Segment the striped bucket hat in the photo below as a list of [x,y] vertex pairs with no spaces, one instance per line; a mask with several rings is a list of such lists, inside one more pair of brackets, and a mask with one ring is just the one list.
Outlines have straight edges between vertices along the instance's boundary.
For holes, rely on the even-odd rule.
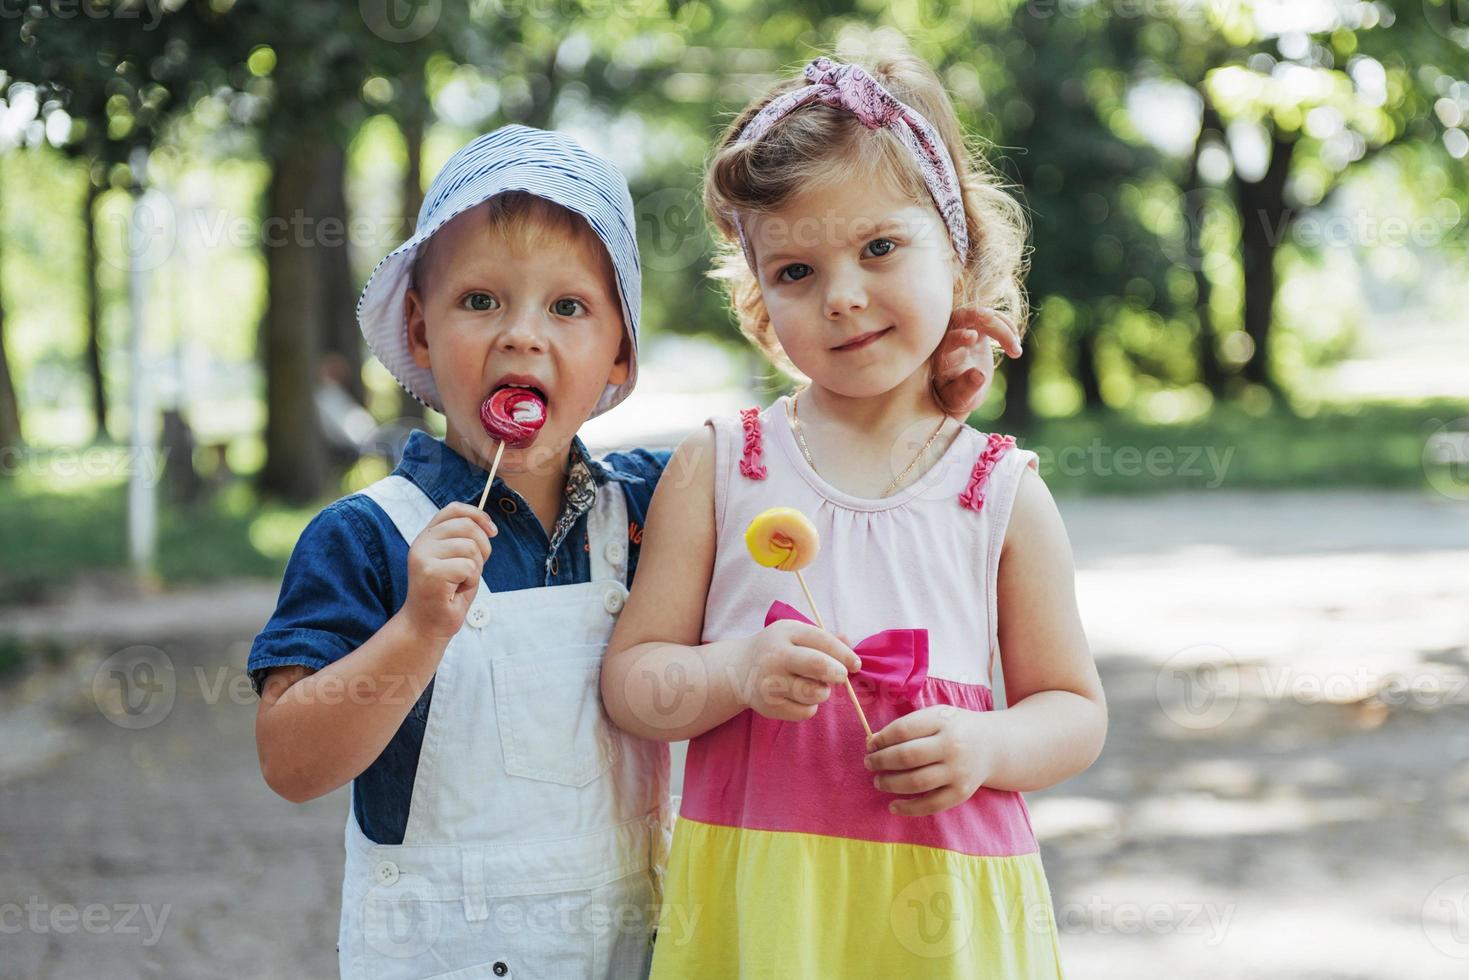
[[568,136],[514,124],[480,136],[455,153],[435,177],[421,206],[414,235],[389,253],[372,272],[356,307],[359,325],[370,350],[414,398],[440,413],[444,408],[431,372],[414,362],[408,345],[404,300],[417,250],[436,232],[457,215],[503,192],[523,191],[556,203],[582,216],[604,245],[614,268],[631,355],[627,379],[620,385],[609,384],[591,413],[595,417],[620,403],[633,389],[637,375],[637,343],[641,296],[641,273],[632,202],[625,178],[613,163],[591,153]]

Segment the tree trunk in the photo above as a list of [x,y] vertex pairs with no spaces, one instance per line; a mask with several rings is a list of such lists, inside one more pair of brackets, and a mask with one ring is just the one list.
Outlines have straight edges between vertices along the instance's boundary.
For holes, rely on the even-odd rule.
[[320,497],[325,489],[324,443],[314,401],[315,368],[323,313],[323,300],[317,268],[297,229],[305,226],[292,217],[305,214],[313,179],[323,148],[305,140],[295,142],[275,161],[267,193],[266,212],[275,227],[266,244],[268,283],[267,309],[262,324],[261,349],[267,401],[266,460],[258,481],[261,493],[295,503],[307,503]]
[[1269,343],[1277,286],[1275,258],[1293,216],[1285,202],[1285,188],[1296,143],[1272,134],[1270,162],[1262,179],[1253,183],[1235,179],[1235,186],[1242,230],[1241,235],[1244,299],[1244,329],[1253,343],[1251,355],[1241,369],[1246,380],[1274,389],[1278,388],[1269,360]]
[[1100,322],[1089,307],[1078,306],[1076,311],[1078,331],[1076,376],[1082,390],[1084,408],[1089,411],[1105,408],[1105,403],[1102,396],[1096,362],[1096,343]]
[[342,377],[343,383],[359,403],[365,403],[366,395],[362,377],[363,343],[356,317],[357,288],[352,270],[348,229],[348,210],[345,191],[346,152],[340,145],[322,145],[316,164],[308,212],[317,231],[310,239],[322,293],[322,353],[338,355],[346,361],[347,368]]
[[85,360],[90,383],[96,441],[107,441],[109,437],[107,422],[107,400],[100,341],[101,321],[100,297],[97,276],[98,257],[96,243],[95,209],[101,194],[101,188],[89,175],[83,212],[84,226],[84,300],[86,307],[87,329]]
[[[9,457],[23,445],[18,400],[5,348],[5,310],[3,298],[3,289],[0,289],[0,452]],[[14,459],[3,458],[0,463],[0,479],[10,476]]]
[[[423,201],[422,178],[422,148],[428,103],[421,87],[415,87],[410,94],[405,85],[405,111],[399,121],[406,147],[406,165],[401,187],[401,227],[405,238],[411,236],[416,228],[417,217]],[[398,415],[402,418],[420,420],[424,418],[425,407],[400,387]]]
[[1006,360],[1001,368],[1005,381],[1005,402],[1002,418],[1008,428],[1024,431],[1031,427],[1033,416],[1030,405],[1031,369],[1034,351],[1028,343],[1025,356],[1013,361]]
[[1206,139],[1212,136],[1222,140],[1224,132],[1222,120],[1202,87],[1198,92],[1203,100],[1200,132],[1194,149],[1185,183],[1185,191],[1192,206],[1200,209],[1196,220],[1187,220],[1187,241],[1186,254],[1194,259],[1193,269],[1196,291],[1196,312],[1199,328],[1196,343],[1196,357],[1201,383],[1217,398],[1224,396],[1226,377],[1218,355],[1217,342],[1210,306],[1212,283],[1207,273],[1203,256],[1203,195],[1206,191],[1199,172],[1199,159]]

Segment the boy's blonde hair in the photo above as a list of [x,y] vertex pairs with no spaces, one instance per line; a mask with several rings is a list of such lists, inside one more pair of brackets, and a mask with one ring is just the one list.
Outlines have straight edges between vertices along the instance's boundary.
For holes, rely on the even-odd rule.
[[[883,128],[870,130],[851,112],[817,103],[802,107],[779,120],[760,140],[739,144],[736,137],[768,102],[808,83],[800,76],[777,84],[745,108],[723,134],[707,166],[703,194],[705,207],[723,239],[711,276],[724,281],[742,332],[780,369],[798,379],[802,377],[776,339],[755,276],[739,244],[733,215],[776,211],[801,190],[835,180],[888,179],[915,202],[935,206],[915,159],[896,134]],[[903,53],[874,60],[842,59],[862,67],[896,98],[929,120],[949,151],[960,183],[970,245],[955,289],[954,308],[989,307],[1010,316],[1023,336],[1029,311],[1023,283],[1027,267],[1028,222],[1022,204],[1008,193],[1002,176],[976,151],[970,152],[950,98],[933,70],[918,57]]]
[[[498,234],[523,251],[530,252],[557,239],[577,241],[591,247],[599,259],[610,295],[617,296],[617,286],[613,266],[604,244],[583,216],[561,205],[525,191],[505,191],[485,201],[485,222],[488,229]],[[410,275],[411,284],[422,293],[431,277],[434,265],[435,237],[430,237],[415,256]]]

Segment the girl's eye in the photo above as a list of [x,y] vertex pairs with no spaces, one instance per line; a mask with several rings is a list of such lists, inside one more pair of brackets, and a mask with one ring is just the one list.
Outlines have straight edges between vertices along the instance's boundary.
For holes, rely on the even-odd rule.
[[786,267],[781,270],[777,277],[779,281],[792,282],[797,281],[806,277],[812,272],[811,267],[805,264],[797,263]]
[[557,315],[566,316],[572,316],[576,315],[577,309],[582,307],[582,303],[578,300],[567,298],[562,298],[554,302],[552,309]]
[[887,255],[896,247],[895,243],[888,239],[880,238],[869,242],[867,248],[876,257],[881,257]]
[[471,309],[477,311],[486,311],[498,308],[499,304],[497,298],[487,293],[475,292],[468,295],[465,300],[465,304]]

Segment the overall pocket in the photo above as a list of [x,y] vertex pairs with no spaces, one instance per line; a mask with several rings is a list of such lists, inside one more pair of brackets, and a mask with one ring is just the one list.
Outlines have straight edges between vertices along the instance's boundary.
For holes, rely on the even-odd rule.
[[602,707],[600,695],[600,675],[603,647],[597,643],[560,651],[567,655],[535,660],[496,659],[492,666],[497,718],[506,769],[511,775],[574,787],[584,787],[608,771],[620,756],[620,740],[614,733]]

